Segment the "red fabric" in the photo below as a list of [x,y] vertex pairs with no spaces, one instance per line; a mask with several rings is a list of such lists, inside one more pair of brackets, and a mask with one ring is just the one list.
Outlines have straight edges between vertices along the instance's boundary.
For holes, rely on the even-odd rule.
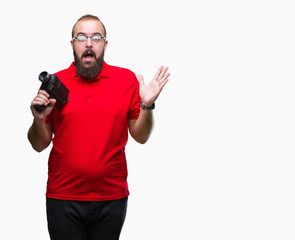
[[76,70],[73,62],[69,68],[55,74],[65,85],[69,90],[69,100],[63,108],[56,107],[46,120],[52,122],[54,135],[53,142],[53,146],[49,158],[49,165],[46,197],[68,200],[95,201],[100,201],[117,199],[125,197],[129,195],[127,180],[127,169],[125,153],[125,147],[128,137],[128,119],[138,119],[140,108],[139,84],[135,75],[129,70],[104,64],[101,73],[95,81],[87,82],[76,75]]

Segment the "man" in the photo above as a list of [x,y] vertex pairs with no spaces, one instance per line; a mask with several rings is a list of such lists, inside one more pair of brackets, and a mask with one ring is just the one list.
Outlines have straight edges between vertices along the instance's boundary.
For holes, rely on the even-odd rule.
[[[61,71],[55,74],[69,90],[69,101],[62,107],[55,106],[56,100],[49,97],[47,92],[41,89],[31,103],[31,109],[34,120],[28,132],[28,138],[35,151],[42,152],[52,141],[53,145],[49,158],[48,179],[46,197],[48,228],[51,239],[84,239],[96,239],[109,240],[118,239],[124,222],[129,192],[127,182],[127,171],[125,151],[129,130],[131,136],[138,142],[143,144],[148,140],[154,124],[153,115],[154,102],[167,82],[169,77],[168,68],[160,67],[153,80],[147,86],[142,76],[136,77],[130,70],[108,65],[104,61],[104,53],[108,43],[106,39],[106,30],[102,22],[96,16],[86,15],[79,19],[73,27],[71,43],[75,60],[68,69]],[[43,105],[47,107],[41,113],[35,110],[34,105]]]

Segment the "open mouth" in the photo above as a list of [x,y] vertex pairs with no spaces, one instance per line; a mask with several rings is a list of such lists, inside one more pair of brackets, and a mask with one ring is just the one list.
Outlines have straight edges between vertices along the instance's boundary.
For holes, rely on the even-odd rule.
[[93,61],[91,60],[95,59],[95,53],[91,50],[87,50],[87,52],[86,50],[82,56],[82,57],[86,62]]

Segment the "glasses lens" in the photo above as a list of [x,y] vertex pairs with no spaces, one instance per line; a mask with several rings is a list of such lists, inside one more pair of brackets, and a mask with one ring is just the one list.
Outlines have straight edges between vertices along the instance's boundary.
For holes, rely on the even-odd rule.
[[[78,35],[74,38],[80,43],[85,43],[89,37],[88,37],[85,35]],[[100,40],[104,38],[104,37],[98,34],[96,35],[94,35],[90,37],[92,42],[94,43],[98,43]]]
[[77,40],[83,42],[81,41],[86,41],[87,39],[88,38],[84,35],[78,35],[76,38]]
[[95,35],[91,37],[92,41],[97,42],[101,40],[102,38],[102,36],[100,35]]

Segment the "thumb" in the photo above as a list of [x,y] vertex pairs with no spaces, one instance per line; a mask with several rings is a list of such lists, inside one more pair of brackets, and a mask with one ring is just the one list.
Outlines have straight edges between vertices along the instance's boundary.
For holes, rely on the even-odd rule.
[[56,99],[49,99],[50,103],[49,102],[49,106],[53,106],[52,107],[56,104]]
[[46,107],[44,111],[46,110],[50,113],[55,105],[56,103],[56,99],[51,99],[50,97],[49,101],[49,105],[48,103],[47,109]]
[[140,84],[141,85],[145,85],[143,76],[142,75],[138,75],[138,80]]

